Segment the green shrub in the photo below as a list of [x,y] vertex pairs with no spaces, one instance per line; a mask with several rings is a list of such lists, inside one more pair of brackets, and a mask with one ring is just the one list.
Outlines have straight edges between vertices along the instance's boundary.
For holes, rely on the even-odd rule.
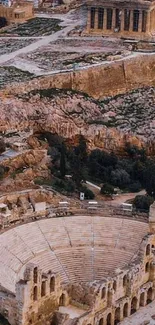
[[140,191],[142,187],[141,186],[140,182],[138,180],[137,182],[130,184],[128,189],[130,190],[128,191],[135,193]]
[[65,190],[70,193],[75,191],[75,184],[72,180],[68,180],[66,181],[65,182]]
[[85,186],[82,186],[80,189],[80,191],[84,193],[85,197],[85,199],[94,199],[95,196],[93,192]]
[[114,187],[111,185],[107,183],[106,183],[102,185],[100,193],[104,195],[110,195],[114,194]]
[[138,195],[134,198],[133,205],[136,209],[137,210],[144,210],[149,211],[149,209],[150,205],[154,202],[154,198],[147,195]]

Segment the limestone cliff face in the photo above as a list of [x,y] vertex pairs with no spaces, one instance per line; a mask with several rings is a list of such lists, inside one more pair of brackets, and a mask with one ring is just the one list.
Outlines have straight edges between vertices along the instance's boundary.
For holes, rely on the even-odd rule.
[[105,98],[103,97],[108,96],[112,96],[117,94],[124,93],[130,90],[139,88],[145,86],[149,86],[155,85],[155,54],[140,54],[136,53],[117,61],[105,63],[99,66],[89,68],[72,72],[63,73],[39,78],[31,80],[29,82],[16,85],[11,85],[6,88],[5,92],[1,91],[0,95],[3,96],[6,94],[12,94],[23,93],[29,91],[33,89],[46,89],[50,88],[69,89],[84,92],[93,97],[97,99]]
[[[53,94],[50,98],[42,97],[40,93],[36,93],[35,95],[29,94],[26,95],[21,98],[10,97],[5,99],[1,98],[0,103],[1,118],[0,125],[0,131],[15,130],[22,130],[29,128],[37,132],[41,132],[48,131],[52,133],[56,133],[68,140],[74,142],[76,138],[80,133],[84,135],[87,140],[88,146],[91,149],[96,147],[121,154],[126,142],[129,142],[139,147],[145,146],[150,154],[150,149],[154,155],[154,140],[138,136],[130,131],[126,131],[122,132],[115,127],[108,127],[104,124],[107,117],[102,104],[80,94],[69,92],[60,92]],[[24,160],[24,165],[32,166],[43,159],[40,149],[36,150],[33,150],[23,156],[13,159],[9,167],[20,168]],[[32,137],[30,142],[32,143]]]

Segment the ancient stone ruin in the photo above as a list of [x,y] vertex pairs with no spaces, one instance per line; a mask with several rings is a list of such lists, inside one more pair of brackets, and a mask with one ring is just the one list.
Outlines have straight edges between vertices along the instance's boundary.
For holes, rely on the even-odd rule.
[[[50,218],[45,218],[46,202],[52,202],[47,193],[33,192],[25,194],[16,195],[16,202],[20,201],[30,215],[22,226],[23,219],[18,226],[9,228],[9,223],[1,230],[0,241],[1,250],[0,261],[0,295],[1,299],[0,312],[12,325],[21,324],[25,325],[32,324],[76,324],[85,325],[89,324],[112,325],[117,324],[125,318],[133,314],[141,307],[145,306],[154,300],[154,285],[155,273],[154,258],[155,236],[155,209],[153,204],[150,209],[149,223],[144,220],[136,220],[131,216],[125,218],[121,215],[116,215],[104,217],[102,215],[90,214],[81,215],[77,213],[73,216],[68,217]],[[15,197],[7,196],[0,200],[7,203],[0,203],[1,215],[5,219],[10,211],[8,207],[9,203],[15,201]],[[37,208],[38,197],[43,203],[38,206],[39,212],[43,217],[30,223],[31,219],[28,203]]]

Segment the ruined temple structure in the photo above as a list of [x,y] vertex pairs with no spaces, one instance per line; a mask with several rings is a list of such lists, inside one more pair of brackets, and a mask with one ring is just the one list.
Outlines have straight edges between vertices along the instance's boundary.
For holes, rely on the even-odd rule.
[[[40,220],[18,225],[13,228],[0,231],[0,314],[6,318],[11,325],[110,325],[114,325],[133,314],[140,308],[145,311],[145,306],[155,300],[155,203],[150,208],[149,221],[123,215],[111,215],[104,217],[101,213],[99,216],[93,215],[78,215]],[[7,206],[1,204],[1,209],[5,210]]]
[[87,2],[88,8],[87,27],[85,32],[88,34],[105,36],[120,37],[129,39],[148,40],[155,40],[155,1],[151,0],[150,1],[144,0],[139,1],[139,0],[124,1],[122,0],[113,0],[107,1],[103,0],[97,1],[91,1],[93,0]]
[[25,21],[34,17],[33,6],[33,2],[28,1],[24,1],[22,2],[15,2],[9,7],[0,3],[0,17],[1,17],[5,18],[8,24],[15,23],[20,23]]

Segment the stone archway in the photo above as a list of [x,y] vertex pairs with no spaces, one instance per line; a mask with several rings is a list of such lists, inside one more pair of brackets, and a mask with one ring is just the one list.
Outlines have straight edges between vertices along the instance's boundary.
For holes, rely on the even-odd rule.
[[114,325],[117,325],[120,321],[121,320],[120,317],[120,307],[117,307],[115,311],[115,314]]
[[112,299],[112,291],[110,290],[108,290],[107,300],[107,304],[110,305],[111,305]]
[[147,292],[147,304],[151,303],[153,299],[153,291],[152,287],[150,287]]
[[117,289],[117,283],[115,279],[113,283],[113,289],[115,293]]
[[127,275],[124,275],[123,280],[123,287],[125,288],[127,284]]
[[100,319],[98,324],[101,325],[103,325],[103,318]]
[[128,309],[129,307],[127,302],[126,302],[123,308],[123,315],[124,319],[126,316],[127,318],[129,314]]
[[142,292],[140,296],[140,306],[145,306],[145,292]]
[[61,306],[65,306],[66,304],[66,296],[63,292],[61,296],[60,295],[59,304]]
[[133,297],[132,301],[131,302],[131,315],[135,313],[137,311],[138,307],[137,308],[138,304],[138,300],[137,297]]
[[107,324],[105,325],[111,325],[112,323],[112,316],[110,312],[107,316]]
[[36,285],[33,290],[33,299],[35,302],[38,298],[38,289]]
[[149,243],[146,247],[146,256],[150,255],[151,249],[151,247]]
[[150,263],[148,261],[145,266],[145,273],[148,273],[150,270]]

